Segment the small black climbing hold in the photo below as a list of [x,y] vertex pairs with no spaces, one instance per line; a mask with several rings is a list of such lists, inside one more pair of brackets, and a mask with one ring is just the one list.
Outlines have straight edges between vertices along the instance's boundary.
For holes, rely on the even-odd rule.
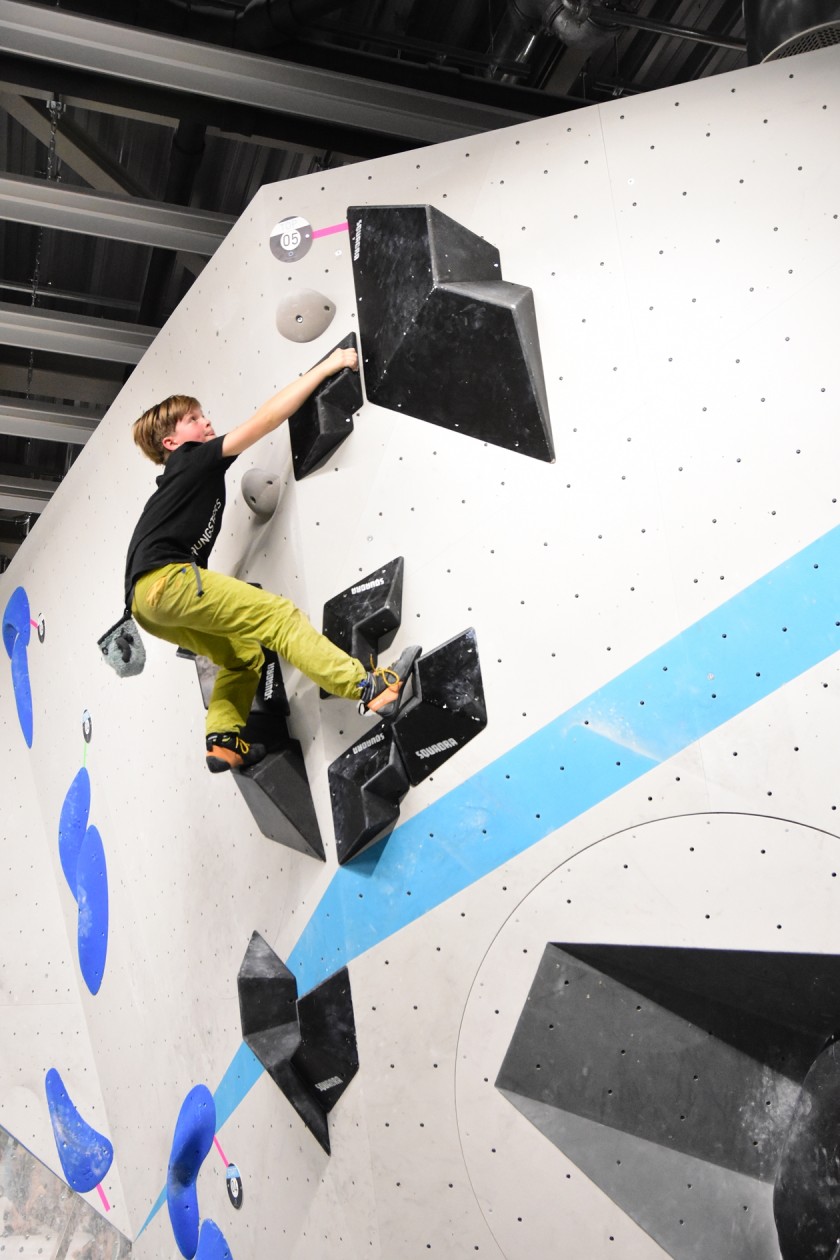
[[[353,431],[353,415],[364,405],[360,373],[347,367],[327,379],[288,420],[288,424],[295,480],[300,480],[323,465],[332,453]],[[335,348],[356,348],[356,334],[351,332]]]
[[376,660],[380,652],[390,645],[401,622],[404,558],[398,557],[380,568],[355,582],[324,605],[323,616],[323,633],[332,642],[368,667],[372,655]]
[[414,669],[413,682],[414,694],[404,705],[394,724],[394,736],[411,783],[418,784],[458,751],[488,724],[475,630],[470,628],[419,659]]

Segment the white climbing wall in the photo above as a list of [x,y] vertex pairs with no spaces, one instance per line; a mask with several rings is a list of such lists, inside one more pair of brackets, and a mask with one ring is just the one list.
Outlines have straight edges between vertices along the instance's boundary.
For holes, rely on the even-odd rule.
[[[193,1085],[224,1086],[233,1111],[217,1131],[220,1148],[243,1174],[243,1208],[228,1204],[221,1153],[212,1148],[197,1182],[201,1215],[216,1220],[237,1260],[269,1257],[567,1256],[571,1260],[702,1256],[698,1236],[734,1239],[720,1257],[778,1257],[768,1185],[722,1176],[679,1214],[628,1211],[493,1087],[546,942],[555,941],[829,954],[836,948],[838,840],[836,600],[840,564],[836,304],[840,257],[840,50],[835,48],[470,139],[263,188],[135,371],[0,584],[0,609],[21,585],[46,634],[28,647],[35,727],[31,751],[20,734],[6,655],[0,656],[2,959],[0,966],[0,1125],[60,1172],[42,1082],[57,1067],[79,1112],[114,1144],[115,1160],[101,1187],[112,1219],[145,1259],[177,1254],[161,1193],[179,1105]],[[533,289],[557,462],[548,465],[366,403],[349,438],[317,473],[296,484],[284,429],[239,459],[229,475],[228,511],[212,565],[293,597],[318,625],[324,601],[400,554],[405,557],[404,619],[393,649],[416,640],[427,650],[476,627],[489,726],[403,801],[399,825],[377,865],[337,868],[326,769],[369,725],[289,669],[285,681],[328,856],[323,864],[262,838],[230,777],[210,778],[203,766],[203,711],[194,667],[154,640],[143,676],[120,682],[97,658],[96,639],[120,614],[125,546],[157,472],[131,444],[131,420],[170,392],[195,393],[222,432],[357,327],[348,233],[321,234],[297,263],[273,258],[268,239],[278,219],[300,214],[318,231],[344,222],[349,204],[431,204],[499,248],[504,279]],[[361,1068],[329,1119],[333,1154],[327,1158],[265,1075],[248,1091],[225,1077],[241,1045],[235,975],[254,928],[311,984],[349,963]],[[94,998],[81,981],[75,949],[78,910],[60,871],[56,833],[65,793],[84,762],[108,865],[111,928],[104,982]],[[325,295],[336,316],[316,341],[295,343],[277,333],[276,311],[303,289]],[[242,474],[255,465],[279,473],[286,484],[274,518],[257,522],[237,491]]]

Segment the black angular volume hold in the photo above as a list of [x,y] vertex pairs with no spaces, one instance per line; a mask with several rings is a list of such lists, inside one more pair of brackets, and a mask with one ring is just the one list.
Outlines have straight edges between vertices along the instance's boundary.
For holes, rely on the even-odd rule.
[[349,207],[348,212],[353,249],[352,258],[367,396],[374,403],[509,450],[550,462],[554,453],[532,290],[503,280],[498,249],[430,205]]
[[328,774],[338,861],[341,865],[356,857],[391,830],[399,817],[399,804],[409,789],[409,780],[398,749],[393,738],[393,728],[390,723],[379,722],[370,735],[358,741],[330,765]]
[[381,651],[391,643],[401,623],[404,559],[400,556],[356,582],[325,603],[323,613],[323,634],[335,644],[367,666],[372,655],[376,659]]
[[805,1256],[820,1260],[834,1260],[840,1249],[840,1233],[837,1225],[840,1195],[836,1172],[838,1164],[838,1126],[840,1122],[840,1080],[837,1073],[838,1045],[833,1038],[816,1058],[804,1079],[779,1163],[773,1190],[773,1209],[782,1260],[798,1260]]
[[352,1079],[359,1066],[349,973],[344,967],[298,1001],[296,978],[257,931],[252,934],[237,980],[243,1038],[328,1155],[330,1151],[327,1115]]
[[250,1045],[254,1038],[262,1046],[260,1039],[271,1033],[271,1041],[266,1041],[259,1059],[266,1066],[274,1059],[264,1051],[273,1043],[275,1057],[290,1058],[300,1044],[299,1018],[297,1011],[297,981],[292,973],[259,933],[254,931],[238,974],[237,982],[243,1039]]
[[345,966],[297,1001],[302,1041],[293,1061],[302,1077],[312,1083],[325,1112],[329,1113],[359,1069],[359,1063],[349,973]]
[[[295,480],[300,480],[323,465],[332,453],[353,431],[353,415],[364,404],[360,372],[346,368],[327,379],[288,420]],[[356,334],[351,332],[334,348],[357,348]]]
[[411,784],[418,784],[475,737],[488,723],[475,630],[470,628],[419,659],[415,666],[413,678],[414,694],[404,705],[393,725],[393,733]]
[[[272,649],[263,648],[264,660],[251,712],[277,715],[284,717],[289,715],[290,709],[285,689],[278,655]],[[206,656],[189,653],[184,649],[179,649],[177,655],[184,659],[192,659],[195,663],[204,709],[208,708],[215,683],[220,667]]]
[[[234,770],[233,775],[259,829],[266,837],[295,850],[324,861],[325,853],[299,742],[287,736],[285,746],[268,753],[262,761],[244,770]],[[253,724],[260,715],[254,715],[246,728],[246,735],[251,733]]]
[[278,654],[271,649],[263,648],[264,660],[260,678],[251,711],[286,716],[290,715],[290,707],[286,693]]

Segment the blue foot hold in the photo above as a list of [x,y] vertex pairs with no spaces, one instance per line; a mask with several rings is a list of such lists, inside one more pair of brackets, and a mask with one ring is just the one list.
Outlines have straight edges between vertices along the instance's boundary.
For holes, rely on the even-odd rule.
[[15,642],[11,658],[12,683],[21,730],[28,748],[32,748],[33,738],[33,708],[27,651],[21,638]]
[[228,1245],[219,1228],[211,1219],[207,1218],[202,1223],[196,1256],[195,1260],[232,1260],[232,1255]]
[[31,618],[30,607],[27,595],[23,587],[17,587],[8,601],[3,616],[3,625],[2,629],[3,639],[7,654],[11,657],[16,639],[21,639],[24,647],[28,646],[31,633]]
[[176,1124],[167,1177],[167,1203],[175,1241],[182,1255],[190,1260],[196,1255],[199,1239],[199,1213],[196,1189],[198,1175],[212,1144],[215,1133],[216,1117],[215,1104],[211,1093],[204,1085],[197,1085],[187,1095],[182,1105]]
[[91,800],[91,786],[88,771],[83,767],[76,775],[68,790],[63,803],[59,823],[59,854],[63,872],[73,897],[77,899],[77,871],[78,861],[88,824]]
[[24,587],[18,587],[7,602],[2,621],[2,635],[5,648],[11,660],[12,682],[21,729],[28,747],[32,747],[33,735],[33,714],[27,650],[31,635],[30,606]]
[[84,1193],[94,1189],[102,1180],[110,1169],[113,1159],[113,1147],[109,1140],[83,1120],[69,1096],[57,1069],[48,1070],[45,1081],[48,1108],[61,1165],[68,1183],[75,1192]]
[[104,973],[108,943],[109,907],[107,873],[103,844],[98,830],[92,826],[87,828],[80,850],[76,870],[76,894],[78,905],[78,948],[80,968],[87,987],[92,994],[98,994]]

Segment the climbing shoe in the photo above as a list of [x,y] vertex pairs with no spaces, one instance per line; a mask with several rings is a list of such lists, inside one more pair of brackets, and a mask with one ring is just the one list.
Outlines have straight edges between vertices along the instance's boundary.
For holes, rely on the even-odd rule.
[[371,657],[371,667],[363,680],[358,684],[360,693],[359,712],[384,719],[394,718],[404,697],[404,686],[410,675],[412,669],[422,650],[419,646],[413,645],[406,648],[397,659],[388,667],[375,667]]
[[242,739],[238,731],[218,732],[206,736],[207,766],[211,773],[243,769],[255,764],[263,759],[266,753],[265,745],[254,743],[250,744]]

